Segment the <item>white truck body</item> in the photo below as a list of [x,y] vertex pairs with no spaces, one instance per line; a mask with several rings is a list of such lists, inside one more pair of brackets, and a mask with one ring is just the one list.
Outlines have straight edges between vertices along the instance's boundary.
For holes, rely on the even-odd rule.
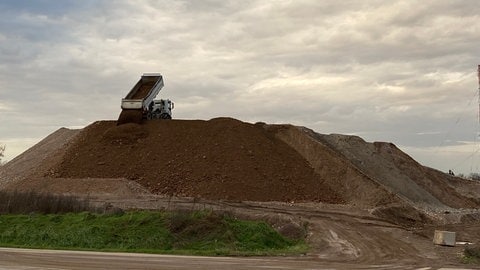
[[[122,109],[132,109],[141,110],[139,109],[148,110],[149,105],[155,98],[163,87],[164,85],[163,78],[161,74],[157,73],[144,73],[140,79],[134,87],[130,91],[125,98],[122,99],[121,106]],[[153,87],[144,95],[137,97],[136,96],[145,84],[154,82]]]
[[162,75],[158,73],[144,73],[140,79],[124,98],[122,98],[121,105],[122,111],[117,122],[117,125],[129,123],[136,123],[140,124],[145,119],[171,119],[172,115],[171,111],[173,108],[173,103],[167,99],[155,100],[155,98],[163,87],[164,83]]

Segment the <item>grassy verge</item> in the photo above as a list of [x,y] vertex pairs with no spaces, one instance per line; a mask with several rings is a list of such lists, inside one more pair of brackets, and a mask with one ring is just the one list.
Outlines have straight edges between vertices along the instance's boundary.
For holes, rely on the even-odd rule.
[[5,247],[92,250],[138,252],[180,254],[213,255],[268,255],[297,254],[305,252],[307,248],[303,240],[288,239],[282,236],[264,222],[259,222],[238,220],[229,216],[216,214],[212,212],[195,212],[191,213],[177,212],[159,212],[141,211],[112,214],[93,214],[88,212],[60,214],[32,214],[26,215],[12,214],[0,215],[0,245]]
[[465,263],[480,264],[480,247],[466,247],[464,251],[464,252],[462,260]]

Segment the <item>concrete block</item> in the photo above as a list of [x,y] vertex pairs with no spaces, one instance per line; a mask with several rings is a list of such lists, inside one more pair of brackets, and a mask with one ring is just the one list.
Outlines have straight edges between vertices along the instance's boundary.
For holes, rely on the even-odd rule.
[[455,246],[456,240],[456,233],[454,232],[445,231],[435,230],[433,242],[434,244],[446,246]]

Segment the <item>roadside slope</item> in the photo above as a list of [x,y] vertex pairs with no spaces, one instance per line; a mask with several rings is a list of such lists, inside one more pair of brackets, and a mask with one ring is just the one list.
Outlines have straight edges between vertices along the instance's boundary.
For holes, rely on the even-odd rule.
[[42,164],[49,163],[56,163],[61,159],[62,153],[69,143],[76,135],[80,133],[80,130],[75,130],[64,128],[60,128],[12,160],[0,167],[0,189],[2,189],[9,185],[15,185],[20,181],[38,174],[37,170]]

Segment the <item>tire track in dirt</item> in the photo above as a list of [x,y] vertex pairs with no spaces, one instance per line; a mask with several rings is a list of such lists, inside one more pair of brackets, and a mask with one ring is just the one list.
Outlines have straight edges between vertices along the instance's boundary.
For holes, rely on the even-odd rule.
[[[248,124],[231,118],[220,118],[207,121],[146,121],[143,125],[127,124],[119,126],[113,121],[95,122],[75,135],[64,130],[53,134],[6,166],[16,179],[8,184],[13,188],[29,189],[43,187],[51,193],[91,193],[95,190],[103,194],[97,201],[129,209],[212,209],[216,211],[230,211],[239,216],[261,219],[280,224],[286,220],[301,228],[302,224],[308,224],[310,234],[307,239],[313,248],[307,258],[331,265],[351,265],[370,269],[374,266],[393,268],[414,265],[442,266],[456,263],[457,256],[448,252],[461,252],[461,247],[448,250],[432,246],[430,235],[437,224],[423,216],[423,210],[438,207],[442,210],[445,204],[460,212],[455,207],[474,207],[479,205],[478,196],[448,176],[420,165],[392,145],[381,143],[367,143],[357,137],[318,134],[308,129],[285,125]],[[471,222],[450,227],[462,233],[469,241],[480,242],[477,212],[471,212],[464,220]],[[409,197],[409,191],[398,189],[409,183],[418,191]],[[167,197],[172,195],[194,197],[187,199]],[[142,195],[149,192],[168,196]],[[418,177],[407,171],[411,166]],[[0,188],[5,186],[6,180],[1,179]]]
[[[114,206],[125,208],[135,208],[156,209],[179,210],[209,210],[228,213],[240,218],[265,220],[275,227],[287,222],[302,226],[307,223],[308,231],[307,241],[312,248],[307,255],[308,260],[317,261],[322,264],[332,266],[350,264],[356,269],[361,269],[363,265],[367,270],[378,264],[381,269],[385,267],[407,269],[404,267],[416,265],[443,266],[447,264],[457,265],[452,257],[445,261],[443,255],[431,242],[431,238],[415,233],[414,229],[396,225],[372,215],[368,211],[358,208],[351,208],[338,205],[301,203],[295,204],[272,202],[227,202],[188,198],[164,197],[153,195],[144,197],[143,202],[121,199],[106,200]],[[99,202],[105,202],[104,199],[99,198]]]

